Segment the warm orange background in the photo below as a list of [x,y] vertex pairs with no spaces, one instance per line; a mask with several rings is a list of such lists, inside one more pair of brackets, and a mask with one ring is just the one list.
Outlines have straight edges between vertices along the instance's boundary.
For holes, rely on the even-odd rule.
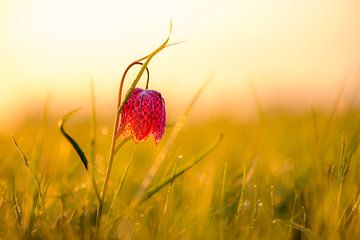
[[50,93],[52,100],[52,110],[66,111],[79,106],[87,107],[89,100],[89,79],[94,78],[97,95],[97,102],[100,110],[113,110],[120,75],[128,63],[150,52],[164,40],[168,33],[169,19],[173,19],[174,30],[172,36],[172,42],[185,40],[185,43],[167,49],[153,60],[150,66],[151,76],[150,87],[161,91],[165,97],[169,107],[174,112],[182,107],[206,78],[213,75],[211,84],[200,105],[199,112],[206,115],[221,109],[222,113],[232,115],[251,113],[254,109],[252,96],[249,90],[249,80],[254,85],[260,99],[265,107],[277,105],[301,109],[332,104],[344,80],[347,84],[346,96],[351,99],[356,96],[360,57],[360,2],[356,0],[297,1],[275,0],[232,0],[216,1],[200,0],[196,1],[186,0],[120,1],[58,0],[0,0],[0,122],[2,129],[10,118],[12,123],[19,113],[27,113],[33,109],[40,109],[46,95]]

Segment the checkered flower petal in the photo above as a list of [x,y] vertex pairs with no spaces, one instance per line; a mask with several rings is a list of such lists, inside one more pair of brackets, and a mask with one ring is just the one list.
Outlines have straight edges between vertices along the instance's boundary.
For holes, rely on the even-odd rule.
[[166,114],[165,106],[165,102],[160,93],[156,91],[152,90],[146,90],[139,88],[135,88],[125,104],[121,113],[121,118],[120,123],[118,127],[117,133],[117,137],[121,136],[125,138],[131,136],[133,140],[137,143],[147,139],[151,135],[153,136],[156,144],[160,142],[165,130]]

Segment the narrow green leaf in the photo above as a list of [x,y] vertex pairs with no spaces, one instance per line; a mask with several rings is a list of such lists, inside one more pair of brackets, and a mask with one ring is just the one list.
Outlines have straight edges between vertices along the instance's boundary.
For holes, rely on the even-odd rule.
[[88,161],[86,157],[84,152],[76,141],[65,131],[64,126],[65,123],[72,114],[79,110],[80,109],[76,109],[66,114],[63,118],[59,120],[58,125],[59,128],[64,137],[66,138],[73,147],[80,158],[86,170],[88,169]]
[[118,108],[118,112],[119,114],[122,110],[124,106],[124,104],[128,99],[135,88],[140,79],[147,67],[152,58],[163,49],[166,47],[170,39],[170,37],[172,30],[172,21],[170,21],[170,29],[169,34],[167,38],[158,48],[148,55],[136,61],[142,61],[146,59],[135,79],[129,89],[119,109]]
[[40,195],[42,194],[41,187],[41,183],[39,177],[35,171],[34,171],[30,165],[30,163],[27,157],[20,147],[16,140],[15,139],[15,138],[12,133],[11,136],[11,137],[14,144],[17,150],[21,156],[23,160],[25,165],[29,171],[33,176],[36,182]]
[[120,180],[120,182],[118,186],[117,190],[116,190],[112,200],[108,214],[110,215],[112,212],[113,207],[114,209],[115,202],[117,199],[121,190],[122,190],[125,180],[126,177],[131,164],[132,164],[134,155],[135,153],[135,148],[134,150],[130,158],[130,159],[127,164]]
[[237,206],[236,213],[237,211],[237,214],[240,212],[243,206],[244,200],[245,195],[246,185],[247,174],[245,164],[243,164],[243,173],[242,178],[243,176],[242,182],[242,186],[239,199]]
[[166,178],[157,185],[146,192],[143,196],[140,201],[140,204],[144,202],[150,198],[164,187],[189,170],[196,165],[211,153],[219,145],[223,138],[223,134],[221,134],[215,144],[212,145],[212,146],[197,157],[195,159],[192,163],[182,168],[174,174]]

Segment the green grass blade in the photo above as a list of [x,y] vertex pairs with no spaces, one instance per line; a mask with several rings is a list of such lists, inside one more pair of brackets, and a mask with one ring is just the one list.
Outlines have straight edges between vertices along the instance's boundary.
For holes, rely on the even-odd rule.
[[42,195],[41,187],[41,183],[39,178],[35,171],[31,168],[29,161],[27,157],[21,149],[19,145],[15,139],[13,135],[14,134],[11,134],[12,140],[17,150],[20,154],[23,159],[24,162],[26,167],[27,167],[29,171],[33,176],[36,182],[38,189],[40,195]]
[[174,174],[173,174],[169,177],[166,178],[157,185],[146,192],[143,196],[140,201],[140,204],[144,202],[150,198],[155,194],[158,192],[167,185],[172,182],[177,178],[182,175],[200,162],[208,156],[211,152],[215,150],[218,145],[219,145],[223,138],[223,134],[221,134],[215,144],[214,144],[209,148],[197,157],[195,159],[191,164],[182,168]]
[[70,116],[74,113],[80,109],[75,109],[67,114],[61,119],[59,120],[58,125],[59,128],[64,137],[66,138],[73,147],[80,158],[86,170],[88,169],[88,161],[84,152],[76,141],[65,131],[64,126],[64,125]]
[[119,195],[123,187],[128,171],[133,161],[134,156],[135,152],[135,148],[132,154],[130,159],[127,164],[120,180],[120,182],[116,191],[113,197],[112,202],[110,206],[109,213],[108,212],[109,216],[112,212],[113,207],[114,209],[115,202]]
[[90,141],[90,158],[89,171],[88,171],[91,183],[96,196],[98,200],[99,202],[101,198],[96,179],[96,167],[95,163],[96,147],[96,133],[97,129],[96,104],[95,93],[94,82],[92,78],[90,81],[91,105],[91,120]]
[[34,171],[38,171],[39,165],[44,143],[45,137],[47,131],[49,114],[49,110],[51,101],[51,97],[50,92],[46,97],[43,108],[41,116],[41,120],[40,120],[37,132],[37,136],[35,137],[35,141],[34,150],[31,155],[32,162],[32,166],[34,170]]
[[307,228],[306,227],[301,225],[294,222],[292,222],[280,219],[274,219],[273,222],[275,224],[280,224],[291,227],[300,231],[308,234],[313,238],[317,239],[318,237],[319,236],[315,236],[314,232],[311,231],[311,229]]
[[15,178],[12,178],[12,197],[14,206],[15,214],[16,212],[16,217],[17,221],[20,226],[22,225],[22,213],[16,193],[15,188]]
[[118,108],[118,113],[120,113],[122,111],[124,104],[128,99],[138,83],[143,74],[151,60],[154,56],[167,46],[168,43],[170,39],[170,37],[172,30],[172,22],[170,22],[170,29],[169,34],[166,40],[155,50],[147,56],[143,58],[139,59],[139,61],[145,60],[146,59],[135,79],[129,89],[119,109]]
[[237,206],[236,213],[239,214],[243,207],[244,200],[245,196],[246,184],[247,173],[246,168],[244,163],[243,165],[243,175],[242,184],[239,200]]
[[225,193],[226,179],[228,164],[227,159],[224,164],[223,174],[221,188],[221,200],[222,204],[225,204]]

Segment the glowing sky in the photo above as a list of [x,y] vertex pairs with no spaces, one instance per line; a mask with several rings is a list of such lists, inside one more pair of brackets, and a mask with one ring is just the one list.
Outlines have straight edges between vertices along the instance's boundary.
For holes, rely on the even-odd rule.
[[172,42],[183,41],[187,42],[167,49],[154,59],[150,67],[152,77],[150,87],[162,91],[170,105],[177,106],[187,103],[190,97],[208,76],[213,75],[213,79],[206,95],[204,106],[215,108],[230,102],[245,109],[249,101],[248,79],[252,79],[264,104],[275,102],[280,103],[308,104],[325,103],[332,100],[343,79],[348,76],[355,80],[360,62],[360,2],[356,0],[303,0],[299,1],[281,0],[172,0],[133,1],[107,0],[0,0],[0,115],[3,119],[12,114],[24,111],[23,106],[39,108],[47,93],[51,92],[54,104],[68,109],[86,104],[88,100],[89,79],[94,78],[99,106],[113,108],[120,74],[128,63],[148,53],[158,46],[168,34],[169,20],[173,20]]

